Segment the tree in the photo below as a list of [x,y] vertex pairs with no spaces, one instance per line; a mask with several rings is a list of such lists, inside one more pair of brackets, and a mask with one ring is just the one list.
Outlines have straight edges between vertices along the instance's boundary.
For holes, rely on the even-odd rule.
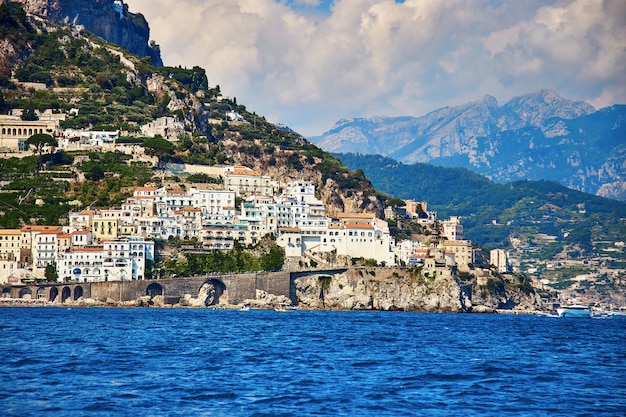
[[405,201],[399,198],[395,198],[395,197],[387,200],[386,205],[389,207],[401,207],[406,205]]
[[55,138],[48,134],[39,133],[33,135],[26,140],[26,144],[35,148],[35,152],[39,155],[38,165],[37,170],[39,171],[42,166],[42,155],[44,146],[49,146],[54,147],[58,146],[58,142]]
[[56,269],[56,264],[57,263],[53,262],[46,266],[44,274],[48,282],[56,282],[58,278],[57,267]]
[[175,147],[172,143],[167,140],[160,137],[156,137],[152,138],[149,138],[144,141],[142,145],[144,148],[147,155],[153,156],[158,157],[157,168],[161,167],[162,162],[170,157],[174,154]]
[[33,102],[29,101],[28,105],[25,107],[21,115],[21,120],[28,121],[33,121],[38,120],[38,118],[35,111],[35,107]]

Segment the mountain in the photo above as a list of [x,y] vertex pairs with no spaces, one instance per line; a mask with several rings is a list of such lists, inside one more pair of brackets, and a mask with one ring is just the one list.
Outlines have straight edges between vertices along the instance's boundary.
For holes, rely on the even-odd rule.
[[127,5],[120,0],[92,0],[88,1],[78,0],[12,0],[12,2],[21,3],[26,12],[51,22],[64,23],[71,22],[85,27],[88,31],[141,57],[149,56],[155,66],[163,66],[159,46],[154,43],[149,43],[150,33],[149,25],[143,15],[138,13],[130,13]]
[[[298,179],[313,181],[329,212],[371,212],[382,216],[384,199],[361,173],[349,170],[338,160],[307,141],[298,134],[270,123],[235,100],[222,96],[219,86],[211,87],[203,68],[160,67],[94,35],[82,26],[51,19],[38,18],[25,12],[20,3],[0,3],[0,44],[11,48],[0,48],[0,114],[23,115],[46,111],[59,116],[59,131],[68,131],[69,140],[77,139],[75,131],[121,131],[120,142],[142,144],[145,140],[140,128],[161,119],[180,127],[171,152],[162,157],[166,162],[211,165],[220,164],[243,165],[286,182]],[[5,226],[36,221],[54,224],[70,210],[68,199],[80,206],[107,207],[121,202],[130,187],[162,182],[162,178],[136,166],[126,167],[118,155],[99,155],[92,151],[79,166],[72,166],[72,154],[50,156],[44,163],[70,171],[78,177],[98,178],[102,184],[94,189],[88,181],[72,191],[64,181],[52,181],[34,168],[26,169],[11,158],[11,153],[0,159],[0,188],[7,192],[1,193],[0,204],[2,208],[16,206],[25,192],[46,204],[12,212],[0,212],[0,224]],[[228,114],[237,113],[237,121],[229,121]]]
[[626,167],[623,163],[626,153],[626,105],[616,105],[599,110],[584,102],[567,100],[550,90],[541,91],[514,98],[501,107],[494,97],[486,96],[477,101],[454,107],[444,107],[421,117],[382,117],[341,120],[329,131],[310,140],[329,152],[375,154],[386,156],[404,163],[426,162],[437,165],[452,167],[464,167],[498,182],[505,182],[522,179],[555,181],[570,188],[620,200],[626,200]]

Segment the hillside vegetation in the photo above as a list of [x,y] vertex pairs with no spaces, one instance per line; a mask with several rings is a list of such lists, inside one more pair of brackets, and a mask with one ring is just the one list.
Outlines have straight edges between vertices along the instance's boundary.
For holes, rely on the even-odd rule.
[[[331,212],[356,211],[382,212],[385,197],[376,192],[361,170],[349,170],[339,160],[311,144],[292,130],[279,128],[237,102],[236,98],[223,96],[218,85],[211,86],[203,68],[155,67],[147,57],[140,59],[74,25],[59,26],[29,18],[18,4],[0,4],[0,33],[3,41],[14,49],[16,60],[2,60],[0,67],[0,114],[22,109],[23,116],[34,117],[46,109],[69,115],[61,124],[61,129],[118,130],[123,134],[118,143],[135,145],[133,152],[143,151],[159,158],[159,168],[175,163],[206,164],[242,164],[284,181],[303,179],[313,181]],[[120,204],[136,186],[163,184],[166,179],[163,172],[129,154],[81,150],[43,155],[44,170],[37,171],[37,157],[16,158],[9,155],[0,161],[0,227],[16,227],[22,224],[55,224],[63,220],[71,209],[106,207]],[[185,130],[173,142],[140,136],[140,126],[165,115],[183,126]],[[168,179],[185,186],[185,174]],[[234,122],[228,119],[228,113],[237,113],[243,120]],[[46,89],[34,89],[24,83],[42,83]]]
[[[626,203],[600,197],[570,189],[556,183],[545,181],[518,181],[505,184],[494,183],[483,177],[463,168],[448,168],[422,164],[405,165],[392,159],[376,155],[336,154],[349,167],[362,169],[377,189],[396,197],[428,202],[428,209],[437,211],[440,218],[455,215],[462,216],[465,236],[485,248],[511,248],[511,238],[522,239],[529,247],[538,242],[533,236],[546,235],[557,237],[550,252],[558,252],[570,246],[573,255],[598,255],[626,236]],[[549,253],[542,253],[547,260]]]

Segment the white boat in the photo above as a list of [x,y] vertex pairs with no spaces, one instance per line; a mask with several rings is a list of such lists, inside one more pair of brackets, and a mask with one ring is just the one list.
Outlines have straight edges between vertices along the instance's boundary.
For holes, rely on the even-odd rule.
[[582,305],[575,304],[573,305],[562,306],[557,309],[557,313],[559,317],[579,317],[583,318],[587,317],[591,317],[591,311],[589,307]]
[[276,307],[275,306],[274,311],[279,312],[284,312],[296,310],[299,308],[297,307],[287,303],[281,303]]

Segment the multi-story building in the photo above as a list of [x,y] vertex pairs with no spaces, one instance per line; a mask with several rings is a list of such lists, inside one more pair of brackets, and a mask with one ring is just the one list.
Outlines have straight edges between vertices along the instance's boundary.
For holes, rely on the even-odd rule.
[[234,191],[216,190],[199,190],[192,187],[189,192],[191,199],[191,204],[193,207],[200,208],[203,215],[220,215],[234,212],[236,195]]
[[21,238],[22,234],[20,229],[0,229],[0,260],[20,262],[21,256]]
[[459,240],[463,240],[463,227],[460,222],[459,216],[451,216],[450,219],[443,221],[442,229],[442,233],[443,237],[444,237],[450,241]]
[[58,254],[57,261],[58,280],[62,282],[69,281],[92,282],[97,281],[119,281],[145,279],[147,269],[154,260],[154,243],[140,238],[127,238],[102,242],[102,245],[80,248],[74,248]]
[[471,265],[474,261],[473,256],[473,251],[471,242],[467,240],[444,240],[442,243],[446,253],[454,253],[454,259],[457,265],[459,271],[464,272],[469,272]]
[[509,271],[509,267],[508,256],[506,252],[502,249],[495,249],[490,251],[490,264],[494,266],[499,273],[505,273]]
[[[63,233],[61,226],[51,226],[29,225],[21,227],[21,252],[20,259],[23,264],[37,264],[37,257],[36,250],[33,246],[36,241],[36,236],[41,233],[46,233],[51,232],[55,234]],[[48,252],[47,248],[42,248],[44,252]],[[45,242],[41,243],[45,245]]]
[[56,130],[59,124],[59,120],[49,119],[44,119],[32,121],[25,121],[16,116],[12,116],[0,115],[0,152],[13,152],[24,151],[28,149],[26,142],[27,139],[35,134],[48,134],[54,136]]
[[253,194],[269,196],[273,196],[273,187],[271,177],[262,175],[259,173],[249,168],[241,166],[236,166],[234,167],[227,167],[224,172],[224,189],[230,191],[234,191],[238,196],[253,195]]

